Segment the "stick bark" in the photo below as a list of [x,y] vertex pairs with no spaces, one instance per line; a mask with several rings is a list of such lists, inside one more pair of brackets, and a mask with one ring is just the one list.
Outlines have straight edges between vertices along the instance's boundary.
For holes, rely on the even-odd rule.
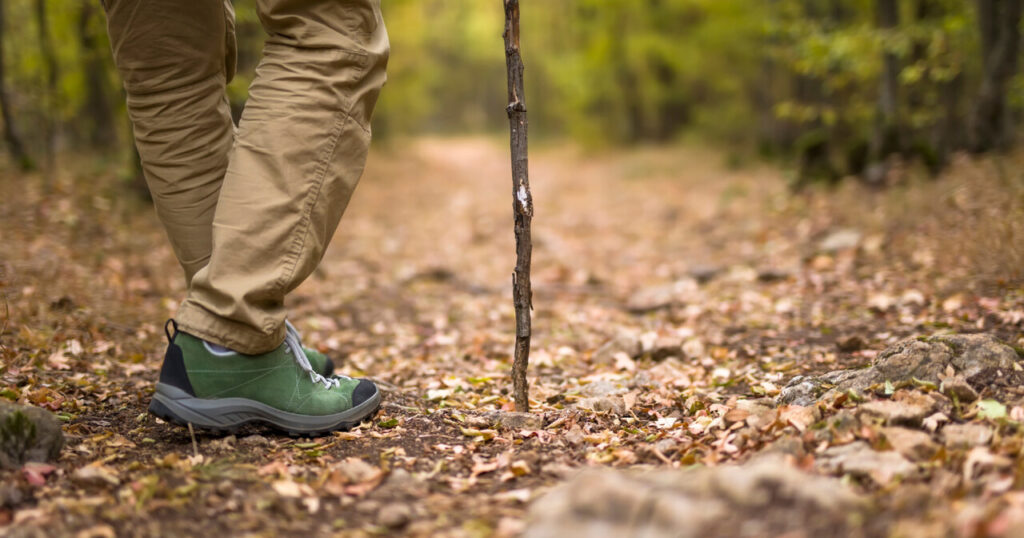
[[505,16],[504,37],[508,87],[508,105],[506,110],[509,117],[511,161],[513,188],[514,229],[517,259],[513,275],[513,300],[515,309],[516,327],[515,347],[512,371],[513,389],[516,412],[529,412],[528,382],[526,377],[530,351],[532,296],[530,273],[532,248],[531,227],[533,204],[528,175],[527,138],[527,114],[524,89],[524,69],[519,46],[519,0],[503,0]]

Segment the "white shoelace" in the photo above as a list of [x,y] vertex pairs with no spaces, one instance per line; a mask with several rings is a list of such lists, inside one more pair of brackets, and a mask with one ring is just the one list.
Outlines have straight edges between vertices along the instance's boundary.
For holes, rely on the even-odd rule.
[[310,379],[315,383],[322,383],[327,389],[339,387],[341,382],[340,376],[334,376],[331,378],[327,378],[314,371],[305,353],[301,344],[301,336],[297,330],[291,323],[286,320],[286,333],[285,340],[286,348],[285,352],[290,353],[302,369],[310,375]]

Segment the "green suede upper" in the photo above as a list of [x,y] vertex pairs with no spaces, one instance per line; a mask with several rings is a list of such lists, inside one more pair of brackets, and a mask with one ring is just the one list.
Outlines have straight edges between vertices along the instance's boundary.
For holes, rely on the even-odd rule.
[[[309,373],[302,369],[283,344],[269,353],[254,356],[250,355],[234,354],[223,356],[210,353],[199,338],[178,331],[174,338],[174,344],[181,348],[186,372],[196,397],[206,399],[235,398],[245,398],[257,401],[283,411],[300,414],[321,416],[342,412],[352,408],[352,393],[360,381],[337,376],[340,386],[328,388],[323,382],[314,382]],[[320,367],[326,359],[320,354],[315,352],[321,358]],[[307,355],[315,369],[314,357]]]
[[310,348],[303,347],[306,356],[315,372],[322,374],[324,374],[328,358],[320,352]]

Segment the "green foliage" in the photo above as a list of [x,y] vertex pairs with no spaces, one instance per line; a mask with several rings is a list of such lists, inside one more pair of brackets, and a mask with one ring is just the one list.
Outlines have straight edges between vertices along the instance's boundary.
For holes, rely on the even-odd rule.
[[[593,145],[668,140],[688,133],[730,145],[734,151],[757,146],[771,154],[799,156],[829,175],[848,173],[862,161],[878,122],[880,83],[887,54],[899,64],[899,132],[908,138],[901,148],[935,162],[942,162],[950,134],[963,129],[982,73],[977,16],[972,3],[955,0],[898,1],[900,23],[894,28],[880,28],[876,18],[876,0],[552,0],[522,4],[522,36],[532,134],[542,137],[570,137]],[[505,80],[500,3],[469,0],[389,0],[382,5],[392,44],[388,84],[382,95],[374,125],[378,137],[425,133],[498,132],[504,129]],[[46,65],[38,45],[38,29],[31,2],[9,2],[5,37],[9,67],[6,77],[16,115],[32,147],[38,145],[43,118],[56,121],[68,147],[87,137],[94,119],[90,119],[86,58],[100,56],[110,102],[121,103],[121,94],[105,36],[101,11],[85,21],[77,4],[46,0],[60,74],[56,96],[45,92]],[[253,0],[236,0],[239,70],[227,91],[237,114],[242,108],[264,38]],[[1024,105],[1024,77],[1016,77],[1009,92],[1009,104],[1018,113]],[[120,129],[127,125],[122,105],[113,108]],[[83,27],[97,38],[88,48],[81,37]],[[803,154],[809,147],[822,154],[809,159]]]

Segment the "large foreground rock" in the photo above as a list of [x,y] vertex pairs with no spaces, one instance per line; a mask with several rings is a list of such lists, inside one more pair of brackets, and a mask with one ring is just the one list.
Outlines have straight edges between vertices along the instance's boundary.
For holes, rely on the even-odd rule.
[[747,464],[683,471],[634,472],[610,470],[588,470],[535,501],[530,510],[528,527],[524,535],[533,538],[561,538],[575,536],[620,538],[634,536],[679,538],[709,536],[774,536],[796,531],[806,536],[844,535],[863,507],[865,502],[838,480],[805,473],[788,466],[781,458],[764,457]]
[[0,398],[0,468],[9,469],[19,468],[25,461],[36,461],[43,462],[53,460],[59,456],[64,440],[59,420],[51,412],[35,407],[15,404]]
[[797,376],[784,387],[778,399],[779,404],[810,405],[821,399],[826,399],[850,390],[862,392],[873,385],[888,381],[894,384],[923,381],[940,385],[950,369],[955,374],[948,385],[962,391],[964,381],[969,382],[974,378],[981,378],[994,372],[1012,372],[1014,363],[1021,359],[1015,350],[989,334],[963,334],[906,339],[888,348],[877,356],[871,367],[859,370],[838,370],[817,377]]

